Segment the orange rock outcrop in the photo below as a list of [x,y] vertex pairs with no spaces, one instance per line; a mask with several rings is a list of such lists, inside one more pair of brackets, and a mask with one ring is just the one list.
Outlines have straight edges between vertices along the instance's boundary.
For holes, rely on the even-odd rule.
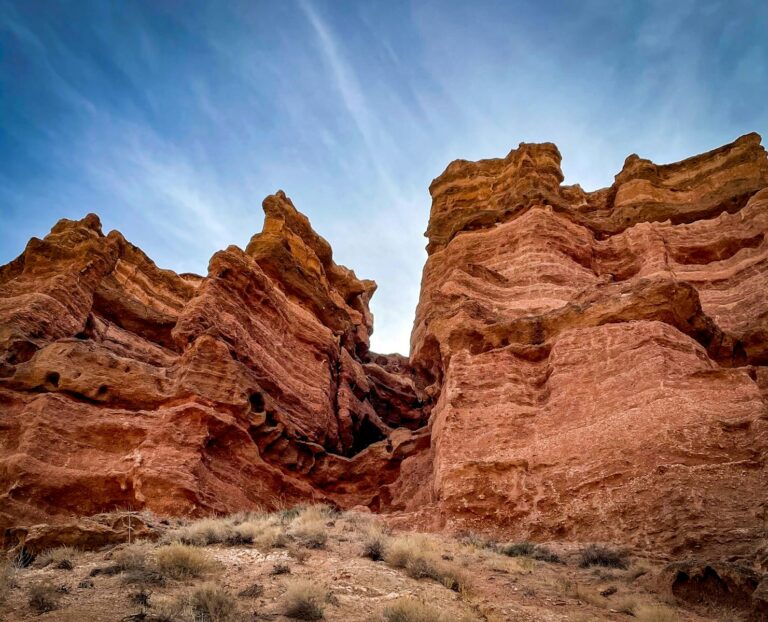
[[745,552],[755,544],[768,519],[768,159],[755,133],[716,150],[667,166],[630,155],[612,187],[592,192],[563,184],[559,152],[553,144],[522,144],[504,159],[454,162],[433,182],[428,251],[409,358],[369,352],[373,320],[368,305],[376,285],[333,261],[331,248],[282,192],[264,199],[265,224],[244,250],[232,246],[213,255],[206,277],[161,270],[116,231],[104,236],[97,216],[59,222],[43,240],[32,239],[21,256],[0,270],[0,527],[124,509],[149,509],[161,514],[199,515],[312,500],[387,512],[412,525],[491,531],[499,537],[612,541],[649,549]]
[[429,251],[411,344],[411,363],[429,377],[427,392],[437,400],[431,416],[431,451],[404,464],[402,507],[415,511],[426,504],[444,527],[482,529],[490,526],[511,536],[539,539],[602,540],[667,550],[749,546],[760,537],[768,512],[768,401],[768,160],[756,133],[718,149],[672,165],[659,165],[630,155],[612,187],[587,193],[578,186],[563,186],[559,152],[553,144],[522,144],[504,159],[453,163],[430,185],[433,203],[428,231]]

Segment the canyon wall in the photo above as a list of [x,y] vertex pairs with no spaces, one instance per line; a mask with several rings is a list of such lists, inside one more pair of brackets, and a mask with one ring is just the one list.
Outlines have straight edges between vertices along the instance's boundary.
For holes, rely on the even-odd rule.
[[59,221],[44,240],[31,239],[23,254],[0,271],[0,526],[122,509],[148,509],[161,514],[195,515],[284,505],[309,500],[379,508],[381,485],[396,478],[402,458],[429,445],[418,383],[402,357],[372,355],[367,348],[373,320],[367,304],[377,285],[332,262],[331,248],[281,192],[264,200],[265,229],[253,237],[245,250],[232,246],[212,256],[207,277],[162,271],[117,232],[103,235],[98,218],[92,214],[80,221]]
[[757,134],[749,134],[731,144],[675,164],[659,166],[632,154],[610,188],[592,192],[563,184],[559,152],[553,144],[522,144],[504,159],[453,162],[430,186],[433,202],[427,235],[429,251],[411,344],[411,363],[429,378],[429,393],[437,399],[430,422],[432,449],[403,466],[401,504],[453,529],[493,529],[511,536],[539,539],[602,540],[667,550],[749,546],[763,535],[768,519],[768,366],[768,161]]
[[282,192],[264,199],[264,229],[242,250],[234,245],[213,255],[205,277],[162,270],[116,231],[104,236],[97,216],[60,221],[43,240],[32,239],[21,256],[0,269],[0,528],[118,509],[148,509],[161,514],[202,515],[312,500],[385,512],[402,524],[455,531],[473,529],[508,538],[603,540],[656,550],[745,551],[763,535],[768,521],[768,239],[768,159],[756,133],[676,164],[661,165],[630,155],[612,187],[592,192],[563,184],[559,152],[553,144],[522,144],[504,159],[453,162],[432,184],[427,253],[409,358],[369,352],[372,317],[367,306],[376,286],[333,261],[331,248]]

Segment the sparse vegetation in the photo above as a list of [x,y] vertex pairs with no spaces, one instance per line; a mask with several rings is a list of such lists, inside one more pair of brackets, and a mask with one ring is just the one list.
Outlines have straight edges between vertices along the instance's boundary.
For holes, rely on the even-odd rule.
[[451,590],[462,592],[468,588],[468,580],[464,571],[452,564],[440,558],[434,550],[423,537],[413,536],[404,536],[391,539],[388,544],[385,559],[391,566],[398,568],[404,568],[409,576],[413,578],[431,578],[441,583]]
[[532,556],[536,548],[534,544],[527,541],[513,543],[499,547],[499,552],[510,557],[528,557]]
[[159,548],[155,554],[157,566],[160,572],[176,579],[183,579],[200,576],[211,569],[213,564],[209,557],[202,551],[196,547],[179,543],[173,543]]
[[291,525],[291,534],[304,546],[311,549],[321,548],[326,544],[328,528],[327,524],[331,518],[331,509],[326,506],[318,505],[306,507],[302,509],[293,521]]
[[384,559],[387,543],[387,536],[379,529],[375,528],[371,528],[366,531],[364,538],[362,555],[374,561],[378,561]]
[[0,604],[2,604],[8,597],[12,588],[15,586],[14,569],[11,563],[4,561],[0,561]]
[[444,622],[444,619],[440,611],[413,598],[402,598],[383,608],[383,617],[386,622]]
[[37,564],[41,567],[51,566],[58,569],[70,570],[74,568],[74,561],[79,554],[78,550],[70,546],[60,546],[48,550],[40,554],[36,560]]
[[[272,514],[244,512],[235,516],[190,522],[170,518],[167,534],[159,543],[141,541],[100,552],[79,552],[67,546],[46,551],[29,569],[0,566],[0,599],[9,593],[15,574],[21,596],[22,617],[10,618],[15,622],[56,608],[54,615],[68,620],[83,601],[105,602],[105,589],[116,619],[150,622],[233,622],[257,613],[266,619],[285,616],[296,620],[347,619],[352,616],[384,622],[476,622],[477,598],[499,598],[510,612],[519,603],[542,609],[555,601],[567,619],[593,620],[610,612],[636,617],[639,622],[677,622],[673,600],[654,601],[644,582],[642,589],[631,584],[635,577],[656,567],[641,558],[624,572],[615,569],[629,561],[627,553],[594,544],[577,552],[580,557],[566,572],[539,562],[562,563],[558,555],[545,546],[526,541],[498,544],[472,531],[459,540],[437,534],[391,534],[381,518],[358,512],[339,514],[324,506],[307,506]],[[378,601],[345,596],[363,589],[402,594],[399,599]],[[77,578],[54,571],[55,564],[76,557],[76,564],[85,568]],[[399,572],[360,560],[336,573],[338,561],[358,554],[375,561],[381,560]],[[491,571],[498,579],[505,575],[517,588],[512,591],[487,590]],[[339,582],[339,598],[318,584],[317,578],[332,572]],[[213,571],[220,564],[227,564],[227,587],[207,581],[216,581]],[[355,584],[355,569],[365,572],[365,580]],[[274,551],[277,545],[286,547],[287,554]],[[72,597],[63,596],[71,585]],[[248,572],[232,572],[233,566]],[[447,590],[459,592],[458,598]],[[311,556],[311,564],[302,565]]]
[[133,543],[115,551],[112,557],[113,565],[121,572],[140,570],[146,568],[148,561],[149,548],[146,544],[140,543]]
[[321,620],[324,616],[324,603],[326,599],[326,592],[318,586],[308,581],[302,580],[297,580],[288,584],[288,586],[282,600],[284,615],[290,618],[301,620]]
[[584,568],[592,566],[599,566],[613,568],[626,569],[628,566],[627,556],[626,552],[592,544],[582,550],[579,562],[579,567]]
[[40,614],[52,611],[56,609],[58,605],[59,593],[56,587],[50,583],[38,583],[29,587],[28,602],[29,606],[36,612]]
[[254,583],[249,586],[238,593],[238,596],[245,598],[257,598],[263,595],[264,591],[264,587],[258,583]]
[[636,614],[638,606],[636,600],[632,598],[625,598],[614,604],[612,608],[621,613],[633,616]]
[[638,622],[678,622],[678,615],[670,608],[661,606],[644,606],[638,608],[635,613]]
[[189,599],[189,603],[195,615],[195,620],[201,622],[228,622],[235,619],[237,612],[237,608],[234,600],[231,594],[222,588],[213,584],[208,584],[195,589],[191,594]]
[[270,574],[274,576],[279,575],[286,574],[290,574],[291,571],[289,566],[286,564],[279,563],[275,564],[270,572]]

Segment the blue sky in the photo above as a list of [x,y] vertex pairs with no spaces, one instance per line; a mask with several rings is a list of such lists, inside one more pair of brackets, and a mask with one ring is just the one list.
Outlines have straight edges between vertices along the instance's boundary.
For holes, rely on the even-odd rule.
[[210,255],[232,243],[243,247],[262,224],[261,200],[281,188],[332,244],[336,260],[380,284],[372,305],[375,316],[374,350],[406,353],[420,281],[430,200],[427,185],[452,160],[503,156],[521,141],[555,141],[563,154],[566,181],[592,189],[609,185],[629,152],[667,163],[712,148],[750,131],[768,132],[768,3],[729,1],[411,1],[282,0],[262,1],[101,0],[0,0],[0,264],[20,254],[29,236],[44,236],[57,219],[99,213],[106,231],[118,228],[162,267],[205,274]]

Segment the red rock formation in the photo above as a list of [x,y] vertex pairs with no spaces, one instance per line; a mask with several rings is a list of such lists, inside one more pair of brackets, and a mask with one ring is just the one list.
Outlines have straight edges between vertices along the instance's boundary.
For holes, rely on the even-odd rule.
[[367,305],[376,283],[357,279],[353,272],[333,262],[329,244],[314,232],[281,191],[265,200],[265,230],[253,238],[245,251],[233,246],[212,257],[207,278],[161,270],[117,232],[103,236],[97,216],[58,223],[44,240],[31,240],[22,256],[0,270],[0,520],[2,526],[75,514],[93,514],[118,508],[149,509],[162,514],[203,514],[315,499],[347,505],[380,505],[379,486],[396,478],[401,460],[429,443],[427,435],[396,426],[421,427],[420,392],[414,377],[397,357],[368,356],[368,339],[373,320]]
[[757,540],[768,510],[768,421],[766,397],[768,370],[768,160],[757,135],[751,133],[724,147],[679,163],[661,166],[631,155],[611,188],[588,193],[577,186],[563,186],[556,146],[523,144],[503,159],[452,163],[431,185],[433,204],[427,235],[429,251],[412,339],[411,362],[431,378],[428,394],[439,396],[431,416],[431,452],[405,462],[394,506],[412,510],[429,507],[427,514],[452,529],[495,527],[510,536],[612,541],[665,550],[748,546]]
[[433,183],[427,260],[412,338],[411,359],[368,352],[372,318],[367,305],[376,285],[335,264],[328,244],[281,192],[264,200],[265,225],[244,250],[232,246],[213,255],[206,278],[161,270],[116,231],[103,236],[97,217],[59,222],[44,240],[32,239],[23,254],[0,271],[0,526],[122,509],[194,515],[313,500],[385,511],[412,525],[493,531],[496,536],[612,541],[658,550],[726,551],[745,558],[768,517],[766,454],[768,439],[768,160],[754,133],[712,152],[665,166],[630,155],[612,187],[592,192],[563,184],[559,152],[553,144],[522,145],[503,159],[453,163]]

